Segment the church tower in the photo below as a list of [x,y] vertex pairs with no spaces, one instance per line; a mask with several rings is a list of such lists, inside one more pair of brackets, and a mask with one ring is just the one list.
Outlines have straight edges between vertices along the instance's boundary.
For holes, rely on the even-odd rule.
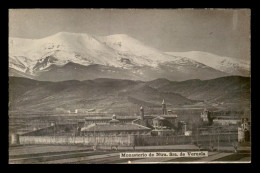
[[162,107],[162,111],[163,115],[167,115],[166,104],[164,101],[164,100],[163,98]]
[[141,120],[144,120],[144,110],[142,106],[140,108],[140,114]]

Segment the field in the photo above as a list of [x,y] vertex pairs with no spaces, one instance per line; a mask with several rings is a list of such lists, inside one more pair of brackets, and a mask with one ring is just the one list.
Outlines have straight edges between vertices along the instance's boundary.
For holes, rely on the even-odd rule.
[[198,151],[197,147],[193,145],[179,145],[157,146],[137,146],[134,151],[132,147],[119,147],[117,151],[113,150],[108,147],[99,148],[98,150],[94,151],[91,147],[81,146],[58,146],[28,145],[26,146],[17,146],[9,148],[9,163],[12,164],[79,164],[137,164],[154,163],[158,164],[177,163],[182,163],[186,162],[193,163],[209,163],[207,162],[216,163],[224,162],[228,163],[237,162],[249,163],[251,159],[250,148],[249,146],[240,146],[237,153],[234,152],[232,147],[220,148],[220,151],[209,151],[208,157],[204,157],[200,158],[199,157],[193,158],[189,157],[183,158],[175,158],[171,157],[163,158],[120,158],[119,153],[122,152],[153,152],[166,151],[170,152],[175,151]]

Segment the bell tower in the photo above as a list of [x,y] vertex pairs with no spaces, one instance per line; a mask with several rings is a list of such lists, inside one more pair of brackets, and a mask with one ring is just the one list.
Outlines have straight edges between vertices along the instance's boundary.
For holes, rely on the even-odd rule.
[[140,114],[141,120],[144,120],[144,110],[142,106],[140,108]]
[[162,107],[162,113],[163,115],[167,115],[166,104],[163,98]]

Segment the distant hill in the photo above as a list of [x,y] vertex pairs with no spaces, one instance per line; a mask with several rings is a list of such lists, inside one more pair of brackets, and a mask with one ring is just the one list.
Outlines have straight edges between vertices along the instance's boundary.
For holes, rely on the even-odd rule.
[[227,107],[231,104],[236,105],[238,110],[244,107],[248,109],[251,101],[251,86],[249,77],[233,76],[227,76],[229,77],[224,77],[208,80],[201,80],[197,79],[184,81],[179,82],[169,81],[165,79],[159,79],[152,81],[148,82],[149,86],[153,87],[162,92],[177,93],[187,98],[194,100],[202,100],[207,103],[216,103],[213,105],[222,105]]
[[241,108],[250,108],[250,77],[230,76],[208,80],[189,80],[180,82],[172,81],[165,79],[159,79],[147,82],[139,81],[103,78],[81,81],[73,80],[58,82],[37,81],[30,79],[18,77],[9,77],[9,111],[39,111],[62,112],[68,112],[68,110],[77,109],[84,112],[90,109],[95,109],[95,112],[100,112],[138,114],[140,105],[144,106],[146,110],[160,109],[162,100],[165,100],[168,108],[193,106],[200,105],[204,107],[209,104],[222,107]]

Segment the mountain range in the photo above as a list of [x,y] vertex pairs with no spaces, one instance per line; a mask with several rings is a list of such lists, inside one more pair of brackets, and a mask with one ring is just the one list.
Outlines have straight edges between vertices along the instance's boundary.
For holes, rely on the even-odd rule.
[[202,108],[216,107],[214,108],[233,110],[246,110],[250,109],[250,100],[251,86],[249,77],[233,76],[230,76],[207,80],[203,80],[195,79],[183,81],[172,81],[162,78],[146,82],[142,81],[115,79],[102,78],[91,80],[79,81],[75,80],[55,82],[45,81],[39,81],[31,79],[18,77],[9,77],[9,111],[27,112],[30,111],[35,112],[39,111],[48,112],[68,112],[68,110],[73,110],[78,109],[79,112],[85,112],[89,110],[96,112],[120,113],[133,115],[134,113],[138,114],[140,106],[143,106],[147,112],[161,109],[162,100],[164,99],[167,104],[168,109],[192,107]]
[[223,57],[205,52],[194,51],[188,52],[164,52],[148,46],[134,38],[124,34],[120,34],[107,36],[97,36],[88,34],[61,32],[54,35],[39,39],[9,38],[9,76],[19,77],[23,77],[42,81],[91,80],[99,78],[107,78],[150,81],[159,78],[164,78],[175,81],[182,81],[192,79],[197,79],[204,80],[227,76],[232,76],[236,75],[250,77],[250,64],[247,62],[228,57]]

